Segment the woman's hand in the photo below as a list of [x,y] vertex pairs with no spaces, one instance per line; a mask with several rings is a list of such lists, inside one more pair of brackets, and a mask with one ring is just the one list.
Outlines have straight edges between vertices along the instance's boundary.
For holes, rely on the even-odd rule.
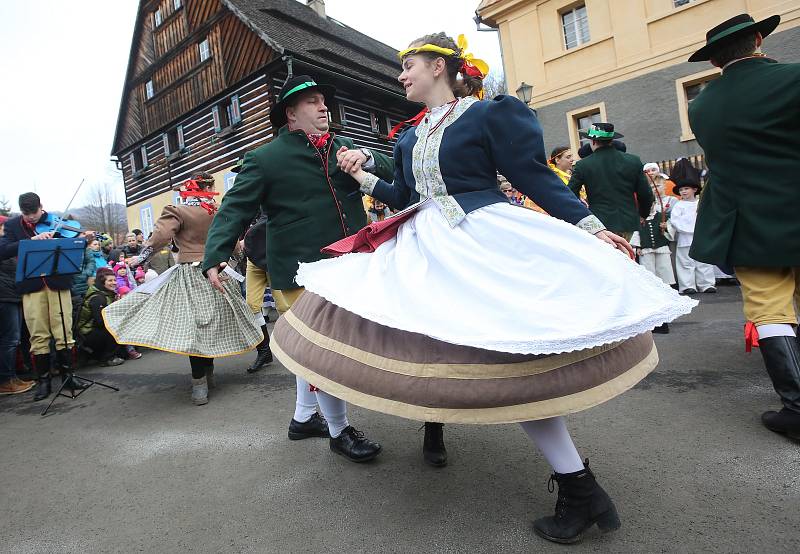
[[604,230],[595,234],[596,237],[628,255],[631,259],[635,258],[633,249],[626,239],[606,230]]

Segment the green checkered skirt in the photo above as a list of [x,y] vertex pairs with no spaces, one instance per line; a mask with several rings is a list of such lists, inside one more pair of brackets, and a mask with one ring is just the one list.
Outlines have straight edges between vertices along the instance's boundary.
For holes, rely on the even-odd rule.
[[119,300],[112,303],[103,310],[104,325],[119,344],[143,346],[180,354],[204,357],[220,357],[233,355],[254,349],[264,336],[255,321],[251,311],[244,301],[237,281],[233,279],[223,281],[225,294],[215,290],[203,275],[200,267],[189,264],[181,264],[169,277],[167,282],[151,294],[141,293],[135,289]]

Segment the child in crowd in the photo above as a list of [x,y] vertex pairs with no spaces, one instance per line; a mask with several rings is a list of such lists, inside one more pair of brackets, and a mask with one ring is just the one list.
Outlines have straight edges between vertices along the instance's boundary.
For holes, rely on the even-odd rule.
[[135,280],[137,285],[142,285],[145,281],[145,277],[146,275],[144,269],[140,266],[136,268],[135,273]]
[[[630,243],[635,249],[640,263],[649,271],[657,276],[665,283],[670,286],[676,283],[672,263],[668,237],[666,236],[667,222],[673,207],[677,202],[674,197],[665,194],[664,186],[665,178],[659,173],[657,164],[646,164],[644,170],[648,177],[656,201],[651,206],[650,214],[640,226],[639,230],[633,233]],[[664,323],[652,332],[664,334],[669,333],[668,323]],[[655,172],[651,166],[655,166]]]
[[676,203],[671,212],[670,223],[675,231],[677,244],[676,253],[676,265],[679,290],[681,294],[693,294],[697,292],[710,293],[716,293],[714,267],[711,265],[693,260],[688,254],[692,243],[697,213],[698,200],[697,195],[701,189],[699,184],[683,182],[675,187],[681,199]]

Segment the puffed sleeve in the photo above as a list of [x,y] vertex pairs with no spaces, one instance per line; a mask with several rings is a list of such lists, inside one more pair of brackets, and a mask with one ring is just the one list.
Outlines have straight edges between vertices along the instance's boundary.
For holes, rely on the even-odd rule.
[[576,225],[590,232],[595,233],[605,228],[547,165],[542,130],[534,113],[521,101],[510,96],[500,95],[487,105],[484,137],[498,172],[505,176],[514,187],[544,209],[548,214]]
[[364,182],[361,187],[362,192],[379,200],[386,204],[391,208],[397,210],[406,208],[410,201],[412,190],[407,184],[403,174],[403,162],[401,145],[403,134],[395,144],[393,151],[394,169],[394,178],[392,184],[373,174],[368,174]]
[[173,239],[180,229],[182,224],[182,220],[176,206],[167,204],[164,208],[159,219],[155,222],[153,231],[151,236],[144,244],[145,248],[149,247],[154,251],[159,250],[165,246]]

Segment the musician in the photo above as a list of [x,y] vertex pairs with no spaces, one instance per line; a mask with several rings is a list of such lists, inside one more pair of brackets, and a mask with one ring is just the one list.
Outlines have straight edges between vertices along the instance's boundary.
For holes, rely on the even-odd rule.
[[273,362],[273,356],[270,347],[270,339],[266,321],[262,311],[265,292],[270,285],[270,279],[266,263],[266,233],[267,217],[262,215],[248,230],[244,238],[244,246],[247,259],[246,264],[246,302],[251,309],[257,322],[261,327],[264,338],[257,348],[257,357],[247,369],[247,373],[253,373]]
[[[73,367],[72,307],[70,291],[73,279],[72,274],[26,279],[17,285],[22,297],[23,315],[30,334],[30,352],[37,379],[34,401],[43,400],[51,394],[51,377],[58,373],[58,369],[51,367],[50,342],[55,339],[57,366],[66,370],[61,373],[63,381],[67,379],[68,371]],[[22,215],[11,218],[6,223],[4,236],[0,238],[0,260],[17,257],[20,240],[48,240],[54,238],[54,233],[50,231],[40,232],[36,230],[37,224],[46,219],[47,214],[43,209],[40,198],[36,193],[27,192],[20,195],[18,201]],[[86,387],[70,378],[66,386],[74,390]]]

